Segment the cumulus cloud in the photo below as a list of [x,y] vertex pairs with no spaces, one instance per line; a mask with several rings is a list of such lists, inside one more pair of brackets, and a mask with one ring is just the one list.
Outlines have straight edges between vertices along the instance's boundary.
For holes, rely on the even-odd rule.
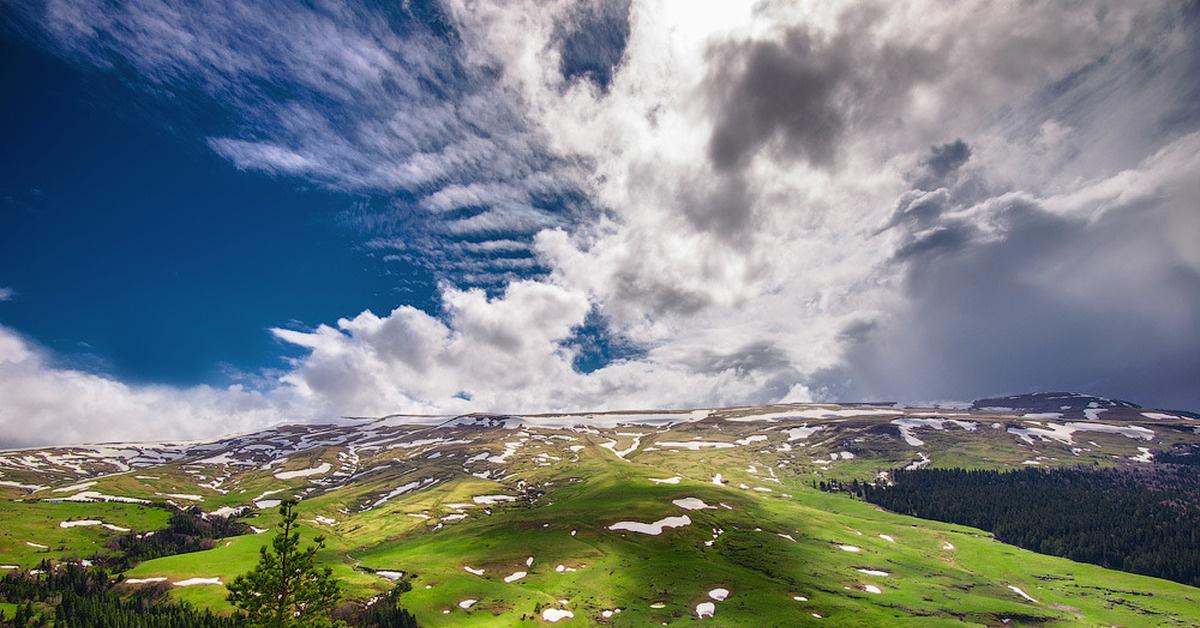
[[4,287],[0,287],[0,302],[5,301],[10,301],[16,297],[16,292],[12,288]]
[[[236,5],[200,21],[191,7],[129,3],[114,10],[79,0],[45,4],[46,37],[66,54],[97,65],[123,60],[164,88],[195,83],[233,106],[245,128],[206,141],[237,167],[338,188],[416,199],[390,215],[360,215],[371,249],[448,270],[440,312],[401,306],[384,316],[367,312],[307,331],[274,329],[276,337],[305,351],[260,392],[178,390],[166,396],[206,417],[213,395],[236,407],[259,400],[277,417],[398,412],[521,411],[891,397],[908,401],[1068,387],[1167,405],[1200,405],[1192,380],[1200,370],[1200,257],[1197,204],[1200,60],[1195,11],[1176,3],[904,4],[503,2],[446,0],[438,28],[356,8]],[[638,350],[587,373],[576,370],[580,330],[598,323],[607,336]],[[43,356],[12,363],[51,381],[64,373]],[[287,85],[288,98],[257,90],[263,79]],[[151,392],[125,386],[128,400]]]
[[301,421],[311,417],[306,413],[289,415],[262,394],[235,386],[224,389],[201,386],[183,389],[168,386],[130,385],[106,376],[56,365],[49,354],[10,329],[0,326],[0,429],[0,447],[11,447],[118,440],[177,439],[206,437],[258,428],[290,418]]
[[[591,307],[584,293],[548,283],[528,280],[511,282],[503,294],[490,298],[480,290],[447,289],[444,294],[445,320],[405,305],[382,317],[368,311],[309,332],[280,329],[272,330],[279,339],[310,350],[282,380],[286,389],[307,405],[327,407],[354,414],[469,412],[480,408],[512,413],[605,407],[654,407],[665,403],[682,406],[695,399],[710,403],[728,403],[763,386],[783,386],[770,381],[774,373],[789,367],[777,350],[763,345],[744,347],[738,353],[701,352],[691,364],[679,364],[669,356],[652,354],[638,360],[618,361],[586,374],[573,368],[578,349],[570,342],[575,331],[584,324]],[[723,388],[708,388],[719,380]]]

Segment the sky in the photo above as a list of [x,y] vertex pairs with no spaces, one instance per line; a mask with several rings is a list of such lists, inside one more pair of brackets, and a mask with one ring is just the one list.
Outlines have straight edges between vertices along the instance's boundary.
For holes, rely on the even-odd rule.
[[403,413],[521,412],[686,407],[809,401],[943,401],[1043,390],[1083,391],[1165,408],[1200,409],[1200,4],[1193,2],[895,3],[431,0],[396,3],[37,0],[7,4],[0,14],[0,157],[0,446],[127,440],[203,438],[285,422]]

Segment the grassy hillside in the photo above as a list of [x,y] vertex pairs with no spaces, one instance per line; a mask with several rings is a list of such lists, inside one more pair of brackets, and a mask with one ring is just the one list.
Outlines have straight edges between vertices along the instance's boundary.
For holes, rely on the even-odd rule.
[[[409,578],[413,588],[400,599],[424,625],[503,626],[556,619],[558,625],[681,625],[697,619],[728,626],[859,625],[1194,625],[1200,622],[1200,589],[1038,554],[1000,543],[980,530],[893,514],[845,495],[819,492],[814,484],[830,478],[888,482],[882,471],[908,465],[1007,469],[1080,463],[1086,466],[1153,465],[1153,452],[1197,440],[1190,418],[1151,422],[1134,418],[1085,425],[979,410],[927,422],[929,414],[846,409],[802,409],[792,418],[778,408],[729,410],[684,421],[594,417],[587,424],[479,419],[428,426],[397,421],[273,432],[242,438],[149,468],[100,477],[87,489],[103,496],[200,506],[208,511],[246,505],[245,521],[264,532],[221,540],[210,550],[155,559],[134,566],[125,576],[177,583],[198,577],[224,583],[251,568],[277,517],[271,499],[298,496],[305,539],[323,533],[329,542],[320,559],[335,568],[350,598],[365,599],[389,590],[395,577]],[[85,517],[140,531],[162,526],[168,511],[131,503],[48,503],[59,494],[49,489],[21,493],[0,510],[0,563],[29,567],[45,556],[65,560],[102,552],[107,529],[99,526],[59,528],[60,522]],[[226,611],[223,584],[172,585],[171,597]]]

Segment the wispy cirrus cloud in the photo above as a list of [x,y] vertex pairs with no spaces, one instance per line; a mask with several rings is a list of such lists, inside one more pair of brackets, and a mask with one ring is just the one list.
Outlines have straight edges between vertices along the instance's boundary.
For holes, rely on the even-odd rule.
[[[134,80],[155,90],[187,95],[200,91],[231,112],[238,125],[207,138],[210,148],[240,169],[308,180],[333,189],[384,196],[400,193],[414,199],[402,223],[405,231],[424,230],[422,255],[438,257],[452,254],[448,244],[467,236],[529,236],[539,228],[569,221],[569,208],[558,198],[575,193],[582,175],[569,164],[548,153],[525,119],[519,100],[498,83],[494,66],[464,63],[457,36],[436,7],[423,14],[405,4],[389,9],[332,3],[303,6],[286,3],[247,3],[218,0],[197,4],[53,0],[21,7],[48,43],[76,60],[103,67],[132,67]],[[348,215],[365,230],[384,236],[395,220],[356,213]],[[437,214],[457,209],[459,214],[445,219]],[[378,212],[396,211],[385,205]]]

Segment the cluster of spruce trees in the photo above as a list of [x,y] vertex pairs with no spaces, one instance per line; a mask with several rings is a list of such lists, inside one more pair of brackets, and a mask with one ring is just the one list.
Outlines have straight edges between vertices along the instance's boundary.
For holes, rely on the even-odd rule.
[[1172,464],[1181,465],[1200,466],[1200,445],[1188,444],[1178,444],[1166,450],[1154,451],[1154,462],[1162,464]]
[[124,571],[140,562],[165,556],[211,549],[217,539],[247,534],[250,530],[248,525],[233,518],[211,516],[206,518],[198,507],[193,507],[185,510],[173,510],[167,527],[149,535],[132,533],[114,537],[107,543],[117,553],[102,560],[105,565],[117,571]]
[[364,608],[354,607],[347,611],[335,613],[335,617],[344,621],[353,626],[360,626],[376,628],[418,628],[418,624],[414,615],[400,605],[400,596],[411,589],[411,583],[401,579],[391,591]]
[[821,483],[822,490],[845,490],[893,512],[980,528],[992,532],[998,539],[1027,549],[1120,570],[1164,578],[1200,587],[1200,476],[1194,467],[1154,466],[1147,470],[1074,468],[1030,469],[1003,472],[984,470],[942,469],[899,470],[892,473],[893,485],[862,483]]
[[208,611],[200,611],[187,604],[176,603],[165,599],[165,587],[143,587],[128,595],[121,595],[114,589],[115,585],[107,570],[97,567],[85,567],[74,563],[55,566],[44,560],[36,570],[9,573],[0,579],[0,598],[18,605],[12,625],[21,628],[51,625],[51,617],[54,626],[130,628],[232,628],[240,625],[236,618],[218,616]]

